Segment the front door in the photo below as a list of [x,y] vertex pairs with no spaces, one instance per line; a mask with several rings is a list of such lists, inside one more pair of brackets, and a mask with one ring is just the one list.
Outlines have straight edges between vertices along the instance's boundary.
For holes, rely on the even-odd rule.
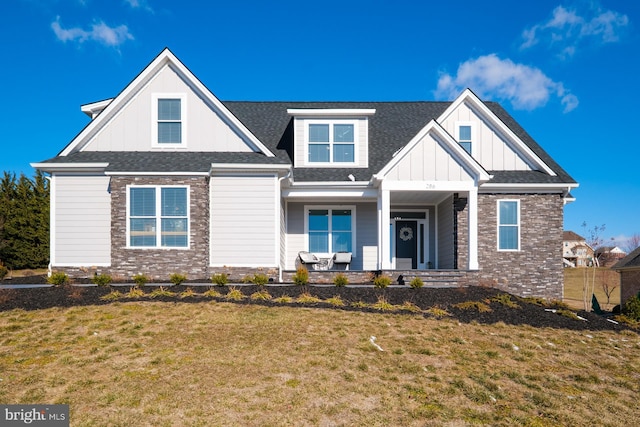
[[418,244],[417,221],[405,220],[396,220],[395,225],[396,235],[395,239],[396,255],[396,269],[402,270],[405,269],[417,269],[418,261],[417,252]]

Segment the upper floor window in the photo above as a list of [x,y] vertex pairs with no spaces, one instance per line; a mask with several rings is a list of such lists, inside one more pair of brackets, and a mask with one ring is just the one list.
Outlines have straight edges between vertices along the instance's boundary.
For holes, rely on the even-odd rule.
[[459,124],[458,127],[458,141],[461,146],[470,154],[472,153],[472,126],[468,124]]
[[154,106],[153,131],[153,145],[160,147],[163,146],[184,146],[186,142],[185,138],[186,98],[184,94],[154,94],[153,98]]
[[351,122],[312,122],[308,124],[307,132],[308,138],[308,163],[355,163],[355,123]]
[[520,211],[519,200],[498,200],[498,250],[514,250],[516,251],[520,249]]
[[182,186],[129,186],[128,191],[128,228],[128,246],[146,248],[187,248],[189,244],[188,234],[189,222],[188,187]]

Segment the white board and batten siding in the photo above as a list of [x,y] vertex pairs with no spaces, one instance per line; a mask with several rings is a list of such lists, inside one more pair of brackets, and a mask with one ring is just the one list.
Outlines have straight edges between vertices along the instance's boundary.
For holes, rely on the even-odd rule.
[[184,94],[184,100],[182,120],[186,130],[184,147],[173,147],[169,143],[166,149],[200,152],[252,152],[251,148],[227,122],[222,115],[212,109],[168,64],[160,70],[154,78],[126,103],[123,107],[84,147],[82,151],[158,151],[166,148],[152,145],[153,126],[158,126],[153,117],[154,104],[157,100],[154,96],[165,94],[169,97],[176,94]]
[[279,260],[280,237],[279,233],[280,215],[280,208],[277,176],[214,176],[210,180],[210,222],[211,226],[210,249],[210,263],[212,267],[232,266],[239,267],[278,267]]
[[457,125],[472,125],[472,156],[482,165],[485,170],[497,170],[524,171],[533,169],[514,149],[512,145],[508,143],[506,138],[498,133],[495,127],[491,126],[481,117],[476,114],[467,104],[463,103],[445,120],[440,124],[455,138],[457,138]]
[[109,266],[111,254],[111,199],[109,191],[109,177],[103,176],[75,176],[53,175],[51,188],[52,210],[52,223],[51,229],[53,246],[51,263],[53,267],[60,266]]

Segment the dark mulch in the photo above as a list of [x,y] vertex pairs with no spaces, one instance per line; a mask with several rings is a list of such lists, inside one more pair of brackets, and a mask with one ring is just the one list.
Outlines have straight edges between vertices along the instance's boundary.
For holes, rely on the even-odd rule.
[[[630,328],[625,325],[612,323],[605,318],[592,313],[578,312],[586,321],[573,319],[547,310],[552,309],[559,309],[563,307],[542,306],[511,295],[511,300],[518,304],[519,308],[512,308],[492,299],[503,292],[496,289],[477,286],[458,288],[428,288],[416,289],[395,287],[384,290],[367,287],[306,286],[266,286],[266,289],[273,298],[285,295],[295,298],[305,291],[323,300],[339,295],[345,303],[345,307],[336,307],[324,302],[313,304],[290,303],[285,305],[376,312],[381,312],[370,307],[363,308],[353,307],[353,303],[362,302],[370,305],[383,296],[390,304],[399,305],[409,301],[424,310],[435,307],[446,310],[452,318],[465,323],[476,322],[482,324],[502,322],[506,324],[576,330],[607,330],[618,331]],[[100,298],[115,289],[124,293],[128,291],[128,287],[95,287],[63,286],[62,287],[36,288],[0,289],[0,311],[15,309],[33,310],[54,307],[63,307],[111,304]],[[140,299],[147,301],[160,301],[164,303],[208,301],[212,299],[201,295],[207,288],[193,285],[192,289],[200,295],[185,298],[173,297],[165,297],[153,299],[147,297]],[[270,301],[253,301],[247,297],[260,289],[255,285],[243,285],[237,287],[246,297],[240,304],[283,305]],[[467,301],[482,302],[489,305],[491,311],[481,312],[475,309],[461,309],[453,306]],[[28,278],[17,278],[1,281],[0,284],[44,283],[46,278],[32,276]],[[167,285],[167,289],[179,294],[189,287],[189,283],[178,286]],[[224,296],[231,287],[214,287]],[[152,287],[145,287],[145,293],[152,292]],[[77,285],[89,280],[75,280]],[[411,313],[408,311],[395,311],[395,313]],[[129,299],[122,299],[118,301],[132,301]],[[420,314],[430,318],[430,314]]]

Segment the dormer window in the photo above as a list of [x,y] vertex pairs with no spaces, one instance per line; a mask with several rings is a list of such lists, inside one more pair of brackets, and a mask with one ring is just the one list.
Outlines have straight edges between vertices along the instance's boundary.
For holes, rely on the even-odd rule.
[[355,159],[355,123],[338,122],[316,123],[309,122],[308,127],[308,163],[354,163]]
[[185,123],[186,115],[186,98],[185,94],[153,94],[153,121],[152,144],[156,147],[167,147],[186,146],[186,127]]

